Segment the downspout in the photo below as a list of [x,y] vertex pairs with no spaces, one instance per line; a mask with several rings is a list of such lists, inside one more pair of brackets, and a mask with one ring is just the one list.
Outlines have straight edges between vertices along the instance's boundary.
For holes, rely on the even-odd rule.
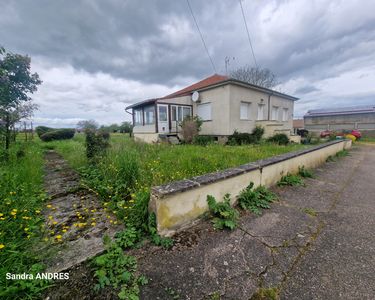
[[273,92],[269,94],[268,97],[268,116],[267,120],[270,121],[271,104],[271,97],[274,93]]

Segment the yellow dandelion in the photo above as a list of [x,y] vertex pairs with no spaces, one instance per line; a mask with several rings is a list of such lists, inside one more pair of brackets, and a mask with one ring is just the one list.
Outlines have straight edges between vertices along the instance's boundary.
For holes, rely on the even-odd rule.
[[58,222],[57,221],[53,221],[53,225],[56,225]]
[[92,221],[91,226],[96,226],[96,224],[97,223],[93,222]]
[[61,235],[57,235],[55,238],[58,240],[61,240],[62,238],[62,236]]
[[66,233],[68,231],[66,229],[62,229],[62,232]]
[[53,218],[54,217],[50,215],[49,214],[48,219],[52,220]]
[[41,211],[39,210],[35,210],[35,213],[40,214]]
[[0,244],[0,249],[6,248],[5,247],[5,245],[4,244]]
[[53,205],[49,204],[48,203],[47,208],[52,208],[52,206]]

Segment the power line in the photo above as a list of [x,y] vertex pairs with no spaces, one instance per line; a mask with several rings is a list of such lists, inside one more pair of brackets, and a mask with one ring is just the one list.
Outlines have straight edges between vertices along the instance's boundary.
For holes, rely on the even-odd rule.
[[254,52],[250,36],[246,20],[242,4],[241,0],[238,0],[240,5],[243,18],[247,34],[252,54],[255,64],[255,65],[258,69],[258,66]]
[[194,21],[200,36],[204,47],[206,51],[207,55],[208,56],[214,71],[216,74],[216,69],[212,59],[210,55],[207,47],[202,34],[198,25],[197,21],[195,17],[189,1],[190,0],[186,0],[188,5],[189,9]]

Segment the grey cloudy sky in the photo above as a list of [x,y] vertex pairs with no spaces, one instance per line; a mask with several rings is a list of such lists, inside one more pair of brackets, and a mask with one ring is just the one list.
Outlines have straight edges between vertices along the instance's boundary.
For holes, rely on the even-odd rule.
[[[102,125],[131,119],[124,111],[125,106],[143,99],[165,95],[214,73],[206,54],[185,0],[74,0],[0,0],[0,44],[9,51],[30,55],[32,59],[32,70],[38,72],[43,82],[33,99],[41,106],[35,117],[36,123],[54,126],[73,126],[81,119],[97,119]],[[277,89],[302,99],[296,103],[295,116],[301,116],[309,109],[324,107],[375,104],[375,0],[333,0],[329,1],[297,0],[242,0],[258,65],[272,69],[282,83]],[[189,0],[218,73],[225,73],[225,56],[231,57],[229,69],[253,63],[239,4],[237,0]]]

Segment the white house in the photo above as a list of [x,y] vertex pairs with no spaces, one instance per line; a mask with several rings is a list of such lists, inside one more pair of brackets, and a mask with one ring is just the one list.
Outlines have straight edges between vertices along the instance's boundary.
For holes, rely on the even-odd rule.
[[236,130],[240,132],[251,132],[255,126],[260,125],[265,128],[265,136],[270,136],[276,133],[286,133],[289,137],[292,133],[293,127],[293,117],[294,101],[299,99],[273,90],[257,86],[225,76],[215,74],[183,89],[161,98],[149,99],[126,107],[127,112],[131,111],[134,127],[133,131],[135,139],[147,142],[156,142],[165,137],[178,136],[181,129],[179,123],[187,116],[199,116],[203,121],[200,135],[212,136],[219,141],[224,141]]

